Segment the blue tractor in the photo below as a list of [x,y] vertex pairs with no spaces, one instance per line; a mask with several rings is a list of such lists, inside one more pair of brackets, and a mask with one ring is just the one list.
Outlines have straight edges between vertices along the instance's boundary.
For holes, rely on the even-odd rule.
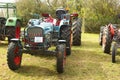
[[[16,70],[20,68],[22,59],[22,54],[25,53],[33,54],[38,53],[50,54],[54,54],[57,58],[56,64],[57,72],[59,73],[63,73],[64,71],[65,62],[66,58],[66,55],[70,55],[71,53],[71,26],[70,15],[65,13],[67,12],[63,9],[59,9],[55,11],[57,12],[56,13],[57,19],[53,19],[49,18],[50,21],[45,20],[41,19],[30,19],[28,23],[28,25],[24,30],[24,35],[22,39],[23,40],[16,38],[11,39],[11,42],[8,47],[7,56],[7,61],[8,65],[11,70]],[[57,46],[55,47],[57,48],[53,51],[47,50],[53,45]],[[50,22],[51,21],[55,22],[55,24]],[[43,16],[50,16],[47,14]],[[24,42],[24,45],[21,44]]]

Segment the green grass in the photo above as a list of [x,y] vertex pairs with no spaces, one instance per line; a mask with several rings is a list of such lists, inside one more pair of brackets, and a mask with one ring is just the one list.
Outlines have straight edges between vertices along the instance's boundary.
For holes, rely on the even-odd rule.
[[68,55],[65,68],[65,72],[62,74],[58,74],[56,71],[56,58],[53,56],[42,56],[44,55],[36,56],[32,56],[28,54],[23,54],[22,63],[22,65],[20,69],[16,71],[15,72],[10,70],[7,65],[6,57],[7,53],[7,45],[6,43],[0,44],[0,80],[120,80],[120,57],[118,54],[117,57],[117,63],[113,64],[111,61],[111,55],[105,54],[102,51],[101,46],[98,45],[98,34],[91,34],[86,33],[82,34],[82,46],[73,46],[72,49],[72,53],[69,57]]

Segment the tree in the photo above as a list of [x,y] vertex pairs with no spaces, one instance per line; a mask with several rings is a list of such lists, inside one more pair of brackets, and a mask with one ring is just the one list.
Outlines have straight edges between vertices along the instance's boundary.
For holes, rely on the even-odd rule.
[[109,23],[120,23],[120,21],[117,15],[120,14],[120,7],[119,0],[20,0],[15,4],[17,4],[18,14],[21,17],[27,21],[31,18],[32,18],[32,14],[37,13],[35,14],[47,13],[51,14],[54,18],[55,16],[55,10],[60,7],[66,8],[67,6],[70,10],[68,11],[71,13],[76,12],[78,13],[80,18],[84,19],[85,26],[86,30],[86,32],[99,32],[99,30],[100,26],[105,25]]

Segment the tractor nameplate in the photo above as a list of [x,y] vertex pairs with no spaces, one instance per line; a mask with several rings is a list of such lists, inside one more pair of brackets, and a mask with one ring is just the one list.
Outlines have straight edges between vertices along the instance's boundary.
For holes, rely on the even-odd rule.
[[35,37],[34,40],[35,43],[43,43],[43,37]]

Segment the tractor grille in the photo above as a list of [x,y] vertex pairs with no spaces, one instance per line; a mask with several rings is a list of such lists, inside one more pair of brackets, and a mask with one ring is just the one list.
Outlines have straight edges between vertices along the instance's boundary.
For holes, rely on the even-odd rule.
[[30,42],[34,42],[34,38],[37,37],[43,37],[43,29],[39,27],[30,27],[30,29],[29,27],[27,31],[28,37]]
[[41,28],[37,27],[32,27],[34,28],[28,28],[27,33],[28,31],[28,36],[31,38],[33,38],[37,36],[42,36],[43,34],[43,30]]

